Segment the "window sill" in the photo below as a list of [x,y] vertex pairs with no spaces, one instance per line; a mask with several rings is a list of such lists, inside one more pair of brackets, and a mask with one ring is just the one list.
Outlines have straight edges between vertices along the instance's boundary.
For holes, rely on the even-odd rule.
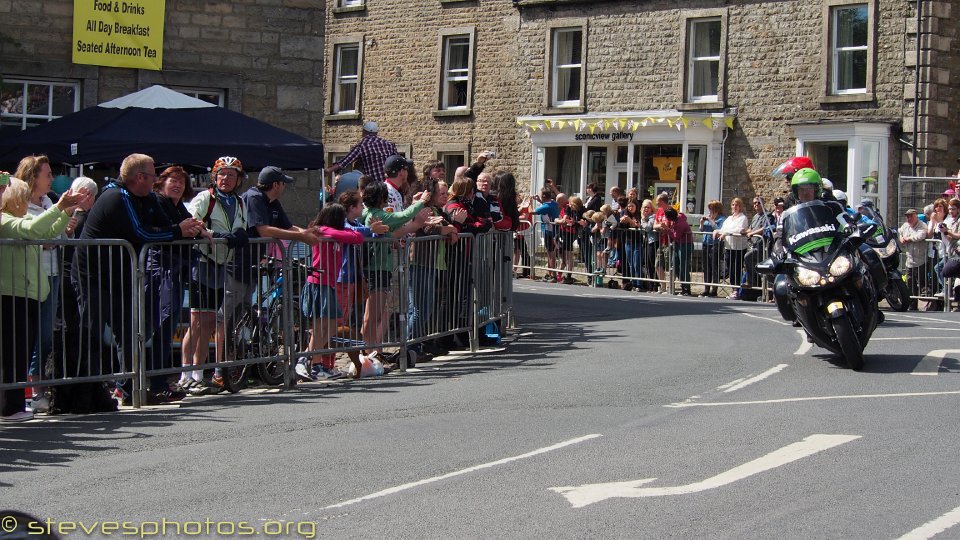
[[466,108],[464,109],[440,110],[434,110],[431,114],[435,117],[453,117],[472,116],[472,108]]
[[334,14],[352,13],[366,11],[366,4],[358,6],[340,7],[334,7],[331,12]]
[[871,92],[860,94],[828,95],[821,96],[819,100],[822,105],[840,104],[849,103],[856,103],[875,102],[875,95]]
[[571,106],[569,107],[548,107],[543,110],[541,114],[548,115],[580,114],[586,113],[586,108],[583,106]]
[[360,113],[338,113],[334,114],[330,114],[325,116],[325,121],[346,121],[359,120],[361,117]]
[[725,103],[722,101],[716,101],[714,102],[686,102],[682,103],[677,106],[677,111],[707,111],[712,110],[721,111],[725,109]]

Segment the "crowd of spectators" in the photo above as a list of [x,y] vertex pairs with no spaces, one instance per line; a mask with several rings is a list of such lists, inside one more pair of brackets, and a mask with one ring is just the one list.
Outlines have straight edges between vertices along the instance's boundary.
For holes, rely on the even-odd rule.
[[[419,180],[413,162],[394,153],[380,163],[381,174],[363,174],[334,201],[327,202],[310,224],[293,225],[279,200],[292,178],[276,167],[263,167],[254,186],[245,189],[246,172],[240,159],[224,155],[212,166],[210,187],[193,194],[186,169],[176,165],[157,170],[152,157],[133,153],[120,164],[119,178],[98,192],[96,182],[82,177],[64,194],[51,193],[52,172],[45,156],[26,157],[8,185],[0,184],[3,201],[0,238],[39,240],[79,238],[86,243],[0,245],[0,307],[3,384],[35,382],[30,388],[3,391],[1,422],[22,421],[42,412],[99,412],[131,403],[138,334],[146,349],[147,368],[156,372],[149,377],[145,404],[160,404],[222,391],[227,370],[218,368],[234,347],[233,316],[255,297],[263,266],[276,265],[283,253],[253,237],[308,245],[303,287],[291,287],[303,325],[303,341],[294,372],[301,381],[343,376],[326,351],[341,328],[354,326],[362,339],[359,363],[374,360],[394,370],[400,358],[382,351],[387,326],[396,325],[396,305],[407,306],[403,333],[416,343],[409,348],[408,366],[429,360],[434,354],[469,345],[461,333],[427,340],[442,312],[457,331],[466,328],[470,319],[471,253],[482,244],[463,234],[513,229],[520,223],[515,179],[508,171],[486,172],[491,154],[482,153],[471,166],[458,169],[448,187],[442,162],[428,162]],[[108,240],[126,240],[145,262],[142,290],[134,290],[137,261]],[[179,352],[179,373],[175,374],[177,333],[183,309],[190,309]],[[391,301],[399,291],[397,276],[408,279],[408,302]],[[45,387],[52,378],[79,377],[83,383]],[[409,271],[398,275],[399,253],[409,253]],[[362,145],[377,130],[368,123]],[[206,365],[212,348],[218,366]]]

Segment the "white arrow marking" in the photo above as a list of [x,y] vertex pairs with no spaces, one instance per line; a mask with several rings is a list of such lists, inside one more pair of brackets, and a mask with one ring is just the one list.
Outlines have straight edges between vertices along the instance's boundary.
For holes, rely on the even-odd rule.
[[931,538],[944,531],[960,523],[960,507],[956,508],[904,535],[898,540],[925,540]]
[[325,507],[321,510],[335,509],[382,497],[424,485],[440,481],[481,470],[536,456],[589,440],[601,437],[601,434],[590,434],[518,455],[474,466],[433,477],[389,488],[378,492]]
[[733,385],[723,391],[726,393],[732,392],[743,388],[749,385],[763,380],[780,371],[789,366],[786,364],[780,364],[760,374]]
[[797,332],[801,338],[801,344],[798,348],[794,353],[794,355],[804,355],[812,348],[813,344],[809,342],[806,338],[806,332],[802,329],[798,329]]
[[655,481],[656,477],[631,481],[548,488],[553,491],[562,494],[575,509],[612,498],[635,498],[690,494],[724,486],[751,476],[809,456],[819,452],[861,438],[854,435],[835,435],[815,434],[759,458],[702,481],[682,486],[655,488],[641,488],[642,485]]
[[941,363],[949,354],[951,359],[960,359],[960,355],[950,353],[960,353],[960,348],[953,350],[931,350],[917,365],[911,373],[913,375],[925,375],[934,376],[938,375]]

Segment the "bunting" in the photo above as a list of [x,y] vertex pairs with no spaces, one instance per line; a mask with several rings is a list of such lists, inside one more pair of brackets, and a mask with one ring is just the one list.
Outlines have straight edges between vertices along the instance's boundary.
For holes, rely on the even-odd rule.
[[617,117],[599,118],[592,120],[579,118],[567,120],[561,119],[542,119],[526,120],[516,119],[517,127],[525,128],[528,133],[533,132],[571,128],[578,132],[587,131],[592,134],[598,131],[604,132],[611,131],[629,131],[636,132],[642,128],[661,125],[680,130],[689,129],[694,125],[701,125],[708,129],[714,130],[723,129],[733,129],[735,117],[730,116],[726,117],[712,116],[699,120],[685,116],[668,115],[670,116],[648,116],[640,118]]

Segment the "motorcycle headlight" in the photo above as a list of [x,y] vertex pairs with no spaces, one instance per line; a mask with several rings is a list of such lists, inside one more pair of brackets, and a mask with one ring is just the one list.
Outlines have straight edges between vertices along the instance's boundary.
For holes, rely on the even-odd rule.
[[800,285],[807,287],[812,287],[818,285],[821,279],[821,274],[815,271],[802,267],[796,267],[795,278]]
[[894,255],[897,250],[897,246],[896,239],[893,238],[883,247],[877,250],[881,258],[886,258]]
[[841,277],[850,271],[852,267],[852,262],[848,256],[840,255],[830,264],[829,271],[830,275],[834,277]]

